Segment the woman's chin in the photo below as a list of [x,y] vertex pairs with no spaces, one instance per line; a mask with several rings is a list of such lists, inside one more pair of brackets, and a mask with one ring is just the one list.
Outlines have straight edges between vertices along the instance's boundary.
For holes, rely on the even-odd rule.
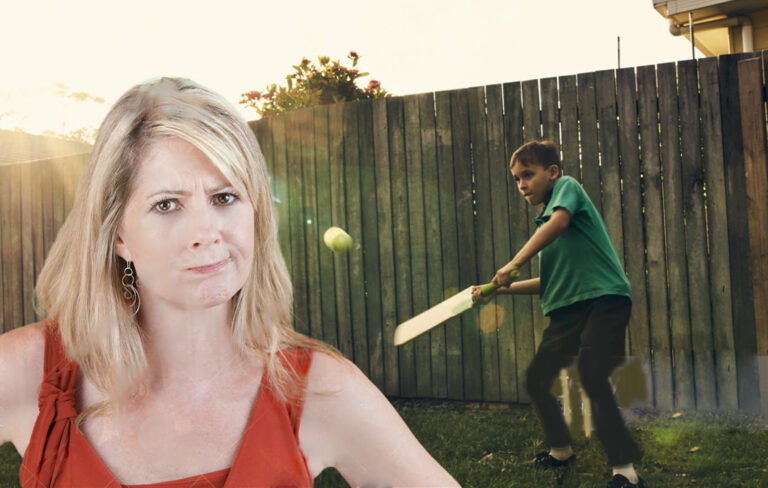
[[227,303],[231,300],[235,293],[227,291],[226,292],[207,294],[201,297],[199,301],[201,308],[209,308],[218,306]]
[[187,308],[191,309],[202,310],[213,308],[228,303],[233,297],[237,290],[231,290],[227,288],[214,288],[210,289],[198,290],[198,293],[186,300]]

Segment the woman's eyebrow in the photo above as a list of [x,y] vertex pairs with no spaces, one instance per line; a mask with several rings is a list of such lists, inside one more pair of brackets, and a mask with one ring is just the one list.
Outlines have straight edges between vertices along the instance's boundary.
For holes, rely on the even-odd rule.
[[[154,192],[147,196],[147,198],[152,198],[156,196],[161,194],[170,195],[187,196],[191,195],[191,192],[184,190],[161,189]],[[219,192],[225,189],[229,189],[233,187],[230,183],[226,182],[213,187],[206,190],[206,194],[214,194]]]

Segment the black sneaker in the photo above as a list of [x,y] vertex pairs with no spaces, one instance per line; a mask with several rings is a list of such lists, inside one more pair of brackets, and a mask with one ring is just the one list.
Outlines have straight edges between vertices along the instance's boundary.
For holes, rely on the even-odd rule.
[[638,477],[638,482],[635,484],[631,483],[624,475],[616,474],[608,483],[607,488],[644,488],[645,486],[642,478]]
[[570,467],[570,466],[575,460],[575,456],[573,453],[570,457],[563,461],[557,459],[545,451],[537,454],[534,460],[534,467],[538,469],[551,470]]

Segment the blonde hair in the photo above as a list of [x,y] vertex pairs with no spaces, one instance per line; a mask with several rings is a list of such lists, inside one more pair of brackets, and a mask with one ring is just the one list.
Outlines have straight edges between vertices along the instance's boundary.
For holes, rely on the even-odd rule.
[[264,361],[269,379],[280,399],[286,401],[295,387],[297,378],[286,362],[280,359],[284,348],[298,346],[329,351],[330,347],[315,342],[293,330],[291,320],[292,286],[278,243],[277,226],[264,160],[254,135],[232,106],[219,95],[189,80],[163,78],[131,88],[113,106],[99,129],[98,136],[78,188],[72,210],[58,234],[39,277],[36,292],[40,306],[58,323],[64,348],[68,356],[105,395],[105,400],[90,407],[78,416],[78,424],[90,415],[100,413],[138,393],[148,367],[141,329],[130,303],[123,297],[121,279],[126,262],[114,253],[116,237],[143,153],[152,142],[168,137],[175,137],[190,143],[206,155],[240,195],[249,200],[254,209],[254,243],[253,262],[248,280],[233,298],[232,333],[241,350]]

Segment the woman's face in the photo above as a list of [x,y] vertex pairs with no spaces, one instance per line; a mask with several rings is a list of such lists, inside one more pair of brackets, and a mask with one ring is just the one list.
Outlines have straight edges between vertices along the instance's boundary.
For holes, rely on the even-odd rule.
[[252,265],[254,242],[254,210],[248,201],[240,198],[230,184],[205,155],[191,144],[176,138],[166,138],[152,144],[140,162],[134,189],[126,205],[116,244],[116,251],[123,259],[134,262],[142,302],[162,302],[174,308],[187,310],[207,308],[225,303],[244,286]]

